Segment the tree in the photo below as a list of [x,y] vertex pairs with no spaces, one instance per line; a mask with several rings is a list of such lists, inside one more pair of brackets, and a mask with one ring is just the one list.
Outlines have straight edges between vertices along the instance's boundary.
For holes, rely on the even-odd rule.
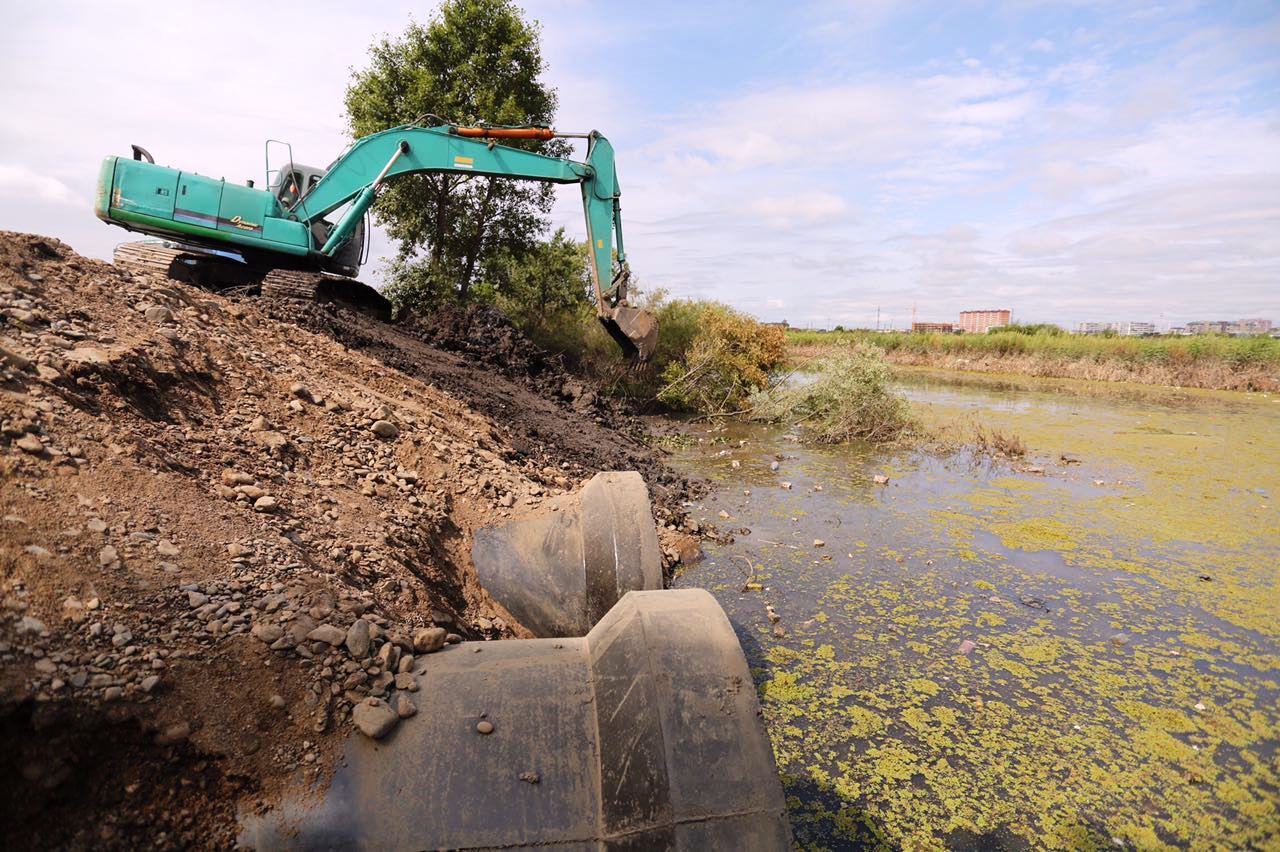
[[[557,104],[556,91],[539,81],[544,68],[536,23],[527,23],[511,0],[447,0],[427,26],[412,23],[400,38],[383,38],[371,47],[369,68],[355,72],[345,98],[350,131],[356,138],[432,115],[463,124],[486,122],[497,125],[551,124]],[[399,246],[390,270],[390,297],[401,309],[449,298],[467,299],[494,258],[515,259],[529,252],[548,224],[547,215],[555,197],[552,185],[463,174],[405,175],[387,185],[373,211]],[[519,146],[553,156],[567,156],[570,146],[563,140],[519,142]]]
[[502,295],[501,304],[519,325],[531,331],[536,331],[554,315],[566,311],[575,311],[589,304],[591,289],[590,270],[586,243],[573,240],[567,236],[564,228],[558,228],[549,240],[537,242],[531,250],[518,257],[498,256],[488,263],[484,283],[491,286]]

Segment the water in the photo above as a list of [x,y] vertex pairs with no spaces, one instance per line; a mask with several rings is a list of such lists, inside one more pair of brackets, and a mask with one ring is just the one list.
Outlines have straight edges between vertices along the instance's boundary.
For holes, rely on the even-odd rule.
[[695,514],[736,535],[678,578],[676,585],[712,589],[734,621],[751,663],[802,848],[1262,848],[1280,839],[1277,744],[1280,739],[1280,503],[1280,400],[1263,395],[1196,393],[1060,382],[985,382],[923,373],[902,387],[923,420],[959,440],[977,425],[1019,435],[1031,450],[1023,462],[993,461],[970,452],[807,446],[786,430],[747,424],[687,427],[694,444],[676,450],[675,463],[718,484]]

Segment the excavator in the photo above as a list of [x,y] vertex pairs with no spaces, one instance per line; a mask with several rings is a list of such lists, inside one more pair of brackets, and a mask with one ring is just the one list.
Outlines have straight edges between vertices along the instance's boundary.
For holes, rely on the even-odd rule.
[[[209,287],[235,287],[302,299],[331,298],[389,317],[389,306],[379,293],[354,279],[366,256],[367,214],[387,181],[408,174],[447,173],[580,185],[586,221],[592,282],[598,319],[634,364],[642,364],[652,356],[657,340],[657,318],[626,301],[630,274],[623,243],[619,189],[612,145],[600,132],[568,133],[541,126],[462,126],[428,117],[357,139],[325,170],[294,164],[290,148],[287,164],[273,172],[268,155],[267,190],[255,188],[251,179],[244,186],[158,165],[147,150],[134,144],[132,158],[108,156],[101,165],[94,210],[101,221],[165,241],[126,243],[116,249],[116,265],[135,270],[153,271]],[[498,144],[502,140],[548,140],[556,138],[587,139],[585,163]]]

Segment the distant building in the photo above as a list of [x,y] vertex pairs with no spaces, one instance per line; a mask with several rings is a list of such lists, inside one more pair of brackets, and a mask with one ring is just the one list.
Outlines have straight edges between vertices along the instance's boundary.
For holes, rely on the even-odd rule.
[[935,322],[913,322],[911,328],[912,332],[930,332],[953,333],[955,329],[955,325],[951,323]]
[[1135,321],[1125,321],[1121,322],[1084,322],[1079,324],[1077,334],[1101,334],[1110,332],[1122,336],[1138,336],[1153,335],[1157,333],[1157,329],[1155,323]]
[[1214,321],[1197,321],[1188,323],[1187,328],[1191,334],[1217,334],[1241,336],[1260,335],[1266,335],[1272,331],[1273,325],[1271,320],[1254,318],[1231,321],[1222,320]]
[[961,311],[959,317],[959,328],[966,333],[984,334],[993,328],[1006,326],[1010,323],[1011,311],[1006,309],[989,309],[981,310]]
[[1232,323],[1228,333],[1239,335],[1258,335],[1269,334],[1272,329],[1272,321],[1264,319],[1241,319]]
[[1117,331],[1121,336],[1138,336],[1153,335],[1157,333],[1156,326],[1154,323],[1146,322],[1137,322],[1132,321],[1119,323]]

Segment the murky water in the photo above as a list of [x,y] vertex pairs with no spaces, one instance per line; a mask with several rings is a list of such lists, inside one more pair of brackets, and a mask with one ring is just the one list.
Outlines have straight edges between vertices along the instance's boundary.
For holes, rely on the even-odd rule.
[[676,464],[718,481],[698,513],[724,529],[740,529],[734,544],[708,548],[708,558],[676,581],[712,589],[732,617],[749,656],[789,800],[797,839],[803,848],[1280,848],[1280,833],[1280,397],[1104,388],[1074,383],[995,383],[928,374],[912,378],[903,388],[926,423],[965,433],[974,422],[1020,436],[1031,450],[1024,464],[992,463],[963,451],[951,454],[803,445],[785,430],[742,424],[688,427],[697,444],[676,450]]

